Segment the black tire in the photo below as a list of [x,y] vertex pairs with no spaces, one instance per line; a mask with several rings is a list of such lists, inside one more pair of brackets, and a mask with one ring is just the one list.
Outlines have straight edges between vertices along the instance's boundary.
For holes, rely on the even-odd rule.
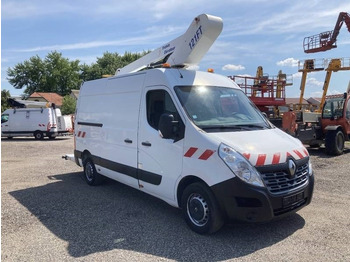
[[224,222],[223,217],[214,195],[211,191],[205,184],[201,183],[193,183],[188,186],[184,191],[181,200],[182,213],[186,222],[191,229],[197,233],[202,234],[208,234],[213,233],[217,231],[223,226]]
[[85,181],[86,181],[88,185],[95,186],[100,185],[103,181],[103,176],[98,173],[97,172],[94,164],[91,158],[89,157],[90,158],[86,158],[83,163],[84,168],[84,172],[83,170]]
[[35,131],[37,132],[34,132],[34,136],[36,140],[41,140],[45,137],[44,136],[43,132],[39,131]]
[[326,134],[325,143],[326,153],[332,155],[339,155],[343,153],[345,144],[345,138],[343,132],[340,130],[337,130],[333,131],[328,131]]
[[51,140],[53,140],[57,137],[55,136],[49,136],[50,141]]

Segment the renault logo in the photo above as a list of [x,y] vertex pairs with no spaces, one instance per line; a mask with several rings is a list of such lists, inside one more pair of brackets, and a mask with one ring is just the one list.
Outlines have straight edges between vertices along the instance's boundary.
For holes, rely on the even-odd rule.
[[296,165],[294,161],[290,159],[288,161],[288,169],[290,177],[294,177],[296,170]]

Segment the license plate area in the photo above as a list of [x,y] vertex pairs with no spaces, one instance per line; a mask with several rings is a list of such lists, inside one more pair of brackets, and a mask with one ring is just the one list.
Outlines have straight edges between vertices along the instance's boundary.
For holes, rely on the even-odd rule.
[[291,206],[299,202],[304,199],[304,192],[300,192],[300,193],[294,195],[288,196],[283,198],[283,207],[286,207]]

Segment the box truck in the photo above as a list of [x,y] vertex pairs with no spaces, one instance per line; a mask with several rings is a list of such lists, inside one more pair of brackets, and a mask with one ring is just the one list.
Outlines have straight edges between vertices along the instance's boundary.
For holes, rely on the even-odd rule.
[[[116,72],[114,77],[85,82],[81,87],[77,107],[75,123],[75,144],[74,155],[66,155],[66,158],[73,158],[78,165],[83,167],[85,180],[90,185],[99,185],[104,177],[108,177],[161,199],[173,206],[181,208],[185,220],[191,229],[200,234],[211,233],[219,230],[226,220],[239,220],[253,222],[264,222],[296,212],[311,202],[314,184],[314,176],[308,152],[300,141],[281,131],[269,122],[236,84],[226,77],[212,73],[188,70],[189,65],[198,63],[222,30],[222,22],[221,18],[204,14],[196,17],[185,34]],[[159,67],[160,62],[168,62]]]

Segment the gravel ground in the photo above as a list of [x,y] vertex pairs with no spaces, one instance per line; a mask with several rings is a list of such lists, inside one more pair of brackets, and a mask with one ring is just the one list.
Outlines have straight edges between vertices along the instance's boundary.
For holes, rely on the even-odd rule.
[[60,156],[73,151],[73,139],[69,137],[60,137],[55,140],[36,141],[30,138],[2,140],[1,147],[1,214],[2,218],[1,237],[1,261],[223,261],[350,261],[350,222],[349,215],[350,193],[350,144],[347,144],[345,153],[337,157],[330,157],[325,154],[323,149],[310,149],[316,182],[313,200],[311,204],[297,213],[283,219],[265,224],[241,224],[227,225],[218,233],[208,236],[197,235],[188,228],[182,218],[180,211],[155,198],[111,180],[106,181],[102,186],[90,187],[83,181],[81,169],[72,162],[62,160]]

